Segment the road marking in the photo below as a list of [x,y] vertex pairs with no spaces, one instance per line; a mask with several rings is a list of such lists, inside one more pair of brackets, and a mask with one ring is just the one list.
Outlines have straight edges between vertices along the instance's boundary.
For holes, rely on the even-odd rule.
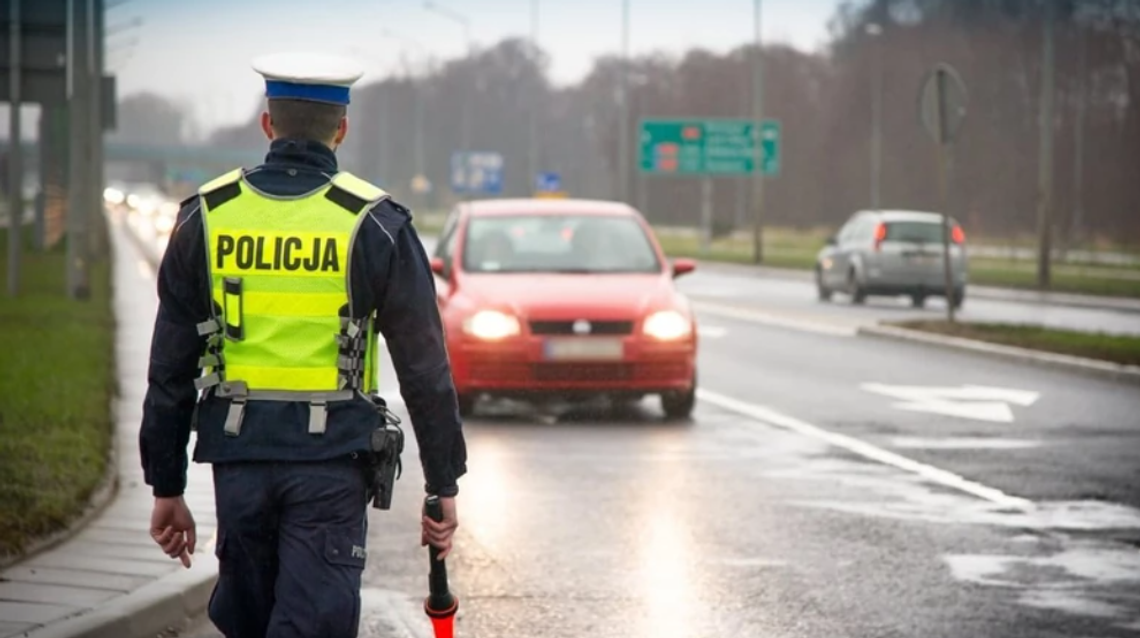
[[999,423],[1013,423],[1014,417],[1010,404],[1028,407],[1035,403],[1040,395],[1035,392],[978,386],[944,387],[897,386],[872,383],[861,384],[862,390],[902,400],[892,405],[896,409],[945,415],[968,419]]
[[801,317],[785,316],[736,307],[705,302],[694,302],[693,306],[698,312],[713,315],[801,331],[837,336],[854,337],[857,333],[857,328],[853,326],[845,326],[821,322]]
[[1035,448],[1041,446],[1043,442],[1032,440],[976,437],[923,438],[915,437],[894,437],[889,439],[891,446],[898,448],[959,450],[968,449],[972,450],[993,449],[997,450]]
[[1008,495],[996,489],[969,480],[945,470],[918,462],[849,436],[829,431],[778,412],[764,406],[749,403],[702,389],[697,389],[698,399],[769,425],[788,430],[828,443],[864,457],[914,474],[941,485],[967,493],[1002,506],[1024,510],[1033,509],[1034,505],[1030,500]]
[[724,337],[727,333],[727,329],[719,326],[700,326],[698,329],[698,335],[702,337],[711,338],[719,338]]

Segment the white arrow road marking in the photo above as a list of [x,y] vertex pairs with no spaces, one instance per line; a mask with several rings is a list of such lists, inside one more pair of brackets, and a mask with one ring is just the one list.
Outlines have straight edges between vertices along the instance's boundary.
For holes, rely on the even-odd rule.
[[942,469],[918,462],[852,437],[827,430],[780,413],[764,406],[749,403],[698,388],[697,395],[699,400],[742,415],[768,425],[792,431],[827,443],[867,458],[917,475],[931,481],[972,495],[1003,506],[1024,510],[1034,509],[1033,501],[1008,495],[996,489],[974,482]]
[[1009,403],[1027,407],[1035,403],[1040,395],[1036,392],[966,385],[959,387],[894,386],[874,383],[861,384],[863,390],[902,400],[892,405],[896,409],[945,415],[968,419],[999,423],[1013,423],[1014,415]]

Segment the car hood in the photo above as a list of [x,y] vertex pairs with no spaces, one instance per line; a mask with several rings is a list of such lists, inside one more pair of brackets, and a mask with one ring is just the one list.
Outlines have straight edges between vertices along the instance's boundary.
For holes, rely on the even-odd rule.
[[530,318],[567,318],[580,316],[586,310],[592,318],[629,319],[657,309],[675,306],[674,290],[671,279],[661,274],[500,274],[466,274],[462,286],[463,292],[477,304],[509,308],[517,314]]

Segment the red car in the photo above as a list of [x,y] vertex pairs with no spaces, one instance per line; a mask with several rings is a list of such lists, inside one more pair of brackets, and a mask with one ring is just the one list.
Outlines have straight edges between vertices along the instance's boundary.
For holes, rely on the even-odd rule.
[[480,396],[525,399],[577,400],[601,395],[633,399],[656,393],[668,418],[688,418],[694,406],[697,380],[697,324],[686,297],[677,291],[672,280],[695,269],[695,262],[685,259],[667,260],[648,223],[635,209],[621,203],[567,199],[505,199],[464,202],[448,217],[431,262],[462,414],[471,415]]

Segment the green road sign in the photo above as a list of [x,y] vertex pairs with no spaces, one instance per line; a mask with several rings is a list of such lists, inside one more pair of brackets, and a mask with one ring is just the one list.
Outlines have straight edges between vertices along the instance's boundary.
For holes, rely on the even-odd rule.
[[758,137],[762,153],[760,172],[765,175],[779,174],[780,124],[775,120],[764,120],[757,135],[755,121],[746,119],[659,120],[646,118],[640,125],[639,164],[641,171],[655,175],[722,176],[748,175],[756,172],[755,147]]

